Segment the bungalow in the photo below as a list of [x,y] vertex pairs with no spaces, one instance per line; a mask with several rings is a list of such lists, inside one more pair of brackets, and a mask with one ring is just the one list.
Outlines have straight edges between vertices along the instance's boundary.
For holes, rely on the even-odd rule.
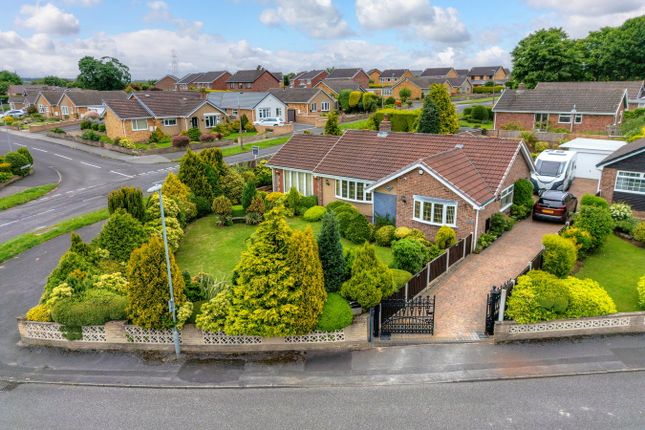
[[407,78],[392,87],[391,93],[385,95],[392,95],[396,100],[400,99],[399,93],[401,89],[406,88],[410,90],[411,94],[411,99],[421,99],[428,94],[431,86],[436,84],[443,85],[451,95],[460,94],[468,94],[472,92],[472,85],[467,77],[447,78],[438,78],[426,76]]
[[240,70],[226,80],[227,89],[239,91],[248,91],[265,92],[273,88],[280,88],[281,84],[281,80],[277,78],[274,74],[265,69],[260,68],[255,70]]
[[311,88],[315,87],[318,83],[326,78],[329,74],[324,70],[314,70],[306,72],[302,72],[297,75],[291,80],[290,87],[295,88]]
[[468,73],[468,76],[474,86],[478,86],[485,85],[486,83],[491,81],[497,84],[505,84],[511,76],[508,70],[502,66],[482,66],[480,67],[472,67]]
[[355,81],[350,79],[325,79],[316,84],[314,88],[318,88],[324,91],[331,97],[335,99],[342,90],[346,90],[357,91],[365,92],[365,88]]
[[216,92],[208,94],[208,100],[220,109],[225,112],[230,119],[236,119],[246,115],[247,119],[252,122],[265,118],[272,117],[279,117],[284,119],[287,111],[287,105],[275,96],[267,92]]
[[56,117],[60,117],[60,110],[58,104],[61,98],[65,92],[65,90],[53,90],[51,91],[48,90],[44,91],[40,91],[37,96],[34,103],[39,113],[46,117],[52,118]]
[[59,100],[58,105],[62,118],[70,117],[79,118],[88,112],[95,112],[101,115],[104,113],[105,107],[102,101],[114,99],[124,100],[128,98],[128,94],[124,91],[107,91],[85,90],[66,91]]
[[9,96],[8,101],[11,109],[25,109],[29,107],[34,105],[37,98],[39,94],[39,91],[27,91],[23,94]]
[[439,68],[428,68],[424,70],[421,74],[421,76],[424,76],[438,78],[456,78],[459,76],[457,72],[454,68],[450,67],[443,67]]
[[184,91],[201,89],[202,88],[214,90],[227,90],[227,82],[231,75],[228,71],[210,71],[208,72],[201,72],[188,74],[176,82],[174,90],[179,91]]
[[536,89],[573,89],[583,91],[601,89],[627,89],[627,109],[630,110],[636,109],[641,107],[645,107],[645,80],[639,80],[637,81],[602,81],[580,82],[541,82],[537,84]]
[[414,76],[410,70],[406,69],[387,69],[382,72],[381,73],[379,81],[381,85],[386,85],[390,86],[395,84],[406,78],[410,78]]
[[630,204],[636,217],[645,219],[645,138],[641,138],[621,147],[595,166],[602,169],[601,176],[598,186],[599,194],[610,203],[623,202]]
[[174,90],[176,85],[179,80],[180,79],[171,74],[168,74],[163,77],[157,81],[155,83],[154,87],[160,90],[169,91]]
[[274,89],[269,92],[287,105],[288,121],[296,122],[300,118],[311,116],[319,116],[319,113],[325,113],[336,108],[336,99],[330,96],[319,88],[288,88],[284,89]]
[[360,68],[350,68],[346,69],[333,69],[329,74],[326,80],[349,80],[353,81],[357,83],[363,88],[367,88],[369,84],[370,77]]
[[373,68],[367,72],[369,78],[369,82],[372,83],[376,83],[380,82],[381,71],[379,69]]
[[144,141],[148,139],[152,131],[159,129],[166,134],[172,136],[191,128],[198,128],[204,133],[226,119],[225,113],[211,102],[197,92],[151,91],[133,93],[126,100],[118,99],[112,99],[103,101],[106,107],[105,117],[106,133],[110,138],[123,137],[136,141]]
[[389,121],[383,120],[380,131],[348,130],[341,136],[294,135],[268,162],[273,172],[273,190],[285,192],[294,187],[305,196],[316,195],[321,206],[340,199],[349,202],[368,218],[385,217],[395,220],[396,225],[422,229],[428,238],[433,238],[440,227],[445,225],[453,227],[461,239],[474,232],[474,245],[485,230],[489,218],[497,212],[509,210],[512,202],[515,181],[529,176],[534,167],[528,150],[522,141],[481,137],[411,133],[393,133],[388,131]]
[[622,122],[623,112],[627,104],[627,89],[597,89],[582,91],[575,89],[556,88],[558,89],[544,88],[529,90],[520,88],[516,90],[505,89],[493,107],[494,116],[494,129],[503,129],[511,125],[526,130],[548,130],[554,128],[563,128],[571,132],[595,132],[601,134],[613,133],[618,126]]

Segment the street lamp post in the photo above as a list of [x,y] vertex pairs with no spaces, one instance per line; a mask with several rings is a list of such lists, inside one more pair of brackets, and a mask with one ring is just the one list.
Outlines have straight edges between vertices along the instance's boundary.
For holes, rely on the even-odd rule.
[[146,190],[150,193],[158,192],[159,196],[160,211],[162,226],[162,235],[164,246],[168,282],[170,299],[168,303],[169,305],[169,310],[172,316],[173,322],[173,338],[177,359],[180,355],[180,349],[179,334],[177,328],[177,323],[175,306],[173,284],[171,270],[166,228],[164,208],[161,190],[163,185],[157,184]]
[[242,137],[242,125],[240,111],[240,95],[244,93],[241,90],[237,95],[237,115],[239,122],[239,132],[238,137],[239,143],[241,148],[243,148]]

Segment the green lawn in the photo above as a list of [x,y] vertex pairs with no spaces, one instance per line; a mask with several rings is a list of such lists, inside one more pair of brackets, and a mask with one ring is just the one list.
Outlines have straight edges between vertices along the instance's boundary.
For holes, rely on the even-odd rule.
[[[224,137],[223,139],[236,141],[240,134],[239,132],[235,132],[235,133],[228,134],[230,135]],[[246,138],[251,137],[257,135],[257,132],[243,132],[242,135],[243,140]]]
[[[188,270],[192,275],[202,271],[218,278],[229,277],[238,261],[241,254],[247,247],[249,238],[257,227],[244,224],[235,224],[229,227],[216,227],[211,216],[197,220],[185,228],[185,235],[180,247],[176,254],[177,262],[182,270]],[[311,225],[315,235],[319,233],[321,222],[309,223],[298,217],[287,219],[290,226],[296,229],[304,229],[307,225]],[[392,262],[391,248],[376,246],[376,253],[379,259],[388,265]],[[357,245],[342,239],[343,246],[347,249],[357,247]]]
[[493,122],[492,121],[488,121],[483,123],[477,123],[466,120],[460,117],[459,122],[460,127],[477,128],[491,130],[493,126]]
[[581,269],[574,275],[580,278],[590,278],[597,281],[607,291],[614,301],[619,312],[639,311],[636,286],[639,279],[645,272],[645,248],[640,248],[614,235],[610,235],[604,247],[597,253],[586,258]]
[[225,157],[251,151],[253,146],[257,146],[261,149],[267,148],[285,143],[290,139],[290,135],[278,138],[258,141],[244,144],[242,149],[239,145],[225,148],[222,149],[223,156]]
[[496,97],[486,97],[484,98],[475,98],[466,100],[462,100],[454,102],[454,104],[469,104],[482,103],[489,102],[493,101]]
[[19,205],[23,204],[36,199],[56,188],[57,184],[52,183],[51,184],[47,184],[29,188],[17,193],[3,197],[0,197],[0,210],[4,210]]
[[363,120],[354,121],[350,122],[342,123],[339,124],[339,128],[342,130],[351,129],[368,129],[369,127],[369,122],[367,118]]

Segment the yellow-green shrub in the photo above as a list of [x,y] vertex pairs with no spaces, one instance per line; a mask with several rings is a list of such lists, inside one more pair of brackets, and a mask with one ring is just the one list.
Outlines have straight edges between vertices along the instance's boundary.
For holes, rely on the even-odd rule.
[[455,231],[451,227],[447,226],[440,227],[435,236],[435,245],[441,249],[446,249],[457,243],[457,236]]
[[543,236],[542,242],[545,248],[543,254],[543,262],[542,269],[561,278],[567,276],[572,270],[577,258],[577,250],[574,240],[562,237],[556,234],[548,234]]
[[51,322],[51,310],[49,306],[40,304],[31,308],[26,314],[26,318],[28,321],[45,322]]
[[639,306],[643,309],[645,310],[645,275],[643,275],[639,280],[637,285],[637,289],[639,300]]

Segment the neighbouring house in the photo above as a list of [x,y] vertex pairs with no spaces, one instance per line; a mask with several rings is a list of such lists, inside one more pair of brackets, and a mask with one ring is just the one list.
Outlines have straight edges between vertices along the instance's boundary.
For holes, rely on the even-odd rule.
[[581,82],[541,82],[537,84],[536,89],[562,89],[583,91],[601,89],[627,89],[627,109],[631,110],[645,106],[645,80],[639,80],[637,81],[603,81]]
[[311,88],[315,87],[318,83],[326,78],[329,74],[324,70],[313,70],[306,72],[302,72],[297,75],[292,79],[290,83],[290,87],[295,88]]
[[329,74],[326,80],[351,80],[359,84],[363,88],[367,88],[369,84],[370,77],[360,68],[348,68],[346,69],[333,69]]
[[38,112],[44,116],[50,118],[55,118],[61,116],[59,106],[58,104],[61,98],[66,91],[67,90],[46,90],[44,91],[40,91],[36,97],[34,104],[36,107]]
[[497,212],[510,210],[512,203],[515,180],[529,177],[534,167],[528,150],[522,141],[481,137],[388,132],[389,121],[383,120],[380,131],[348,130],[341,136],[294,135],[271,159],[268,164],[273,170],[273,191],[287,192],[293,187],[306,196],[316,195],[321,206],[340,199],[349,202],[368,218],[389,217],[398,225],[421,229],[429,239],[433,238],[440,227],[446,225],[455,229],[460,239],[474,233],[473,245],[485,230],[489,218]]
[[504,90],[493,107],[494,117],[494,129],[512,128],[517,129],[545,131],[561,129],[571,132],[592,132],[600,134],[617,134],[618,126],[622,123],[623,112],[627,104],[627,89],[589,89],[583,92],[577,89],[551,88],[545,88],[528,90],[522,88]]
[[468,76],[471,81],[473,86],[480,86],[492,81],[496,84],[501,85],[505,84],[510,79],[510,71],[502,66],[480,66],[478,67],[473,67],[468,71]]
[[469,69],[455,69],[456,72],[458,76],[468,76]]
[[216,106],[225,112],[228,117],[233,120],[240,118],[245,114],[249,121],[253,122],[264,118],[277,117],[284,119],[287,111],[287,105],[275,96],[268,92],[216,92],[208,94],[208,99]]
[[367,74],[369,78],[370,83],[376,83],[380,82],[381,71],[379,69],[373,68],[368,71]]
[[265,69],[258,69],[254,70],[244,70],[238,71],[226,80],[227,89],[239,91],[248,91],[265,92],[274,88],[280,88],[282,81],[279,79],[272,73]]
[[410,70],[406,69],[387,69],[383,71],[382,70],[379,81],[381,85],[391,86],[397,83],[406,78],[410,78],[414,76]]
[[448,78],[447,80],[451,88],[450,91],[451,95],[462,94],[471,94],[473,91],[473,87],[472,83],[469,78],[465,75],[461,75],[454,78]]
[[270,93],[275,96],[287,105],[287,120],[291,122],[306,121],[307,118],[312,116],[319,117],[321,113],[325,113],[336,109],[336,99],[332,97],[319,88],[286,88],[270,90]]
[[105,108],[104,101],[113,99],[124,100],[128,98],[128,94],[124,91],[108,91],[86,90],[77,90],[64,92],[58,103],[58,107],[63,118],[79,118],[89,112],[95,112],[100,115],[103,115]]
[[645,219],[645,137],[624,145],[618,149],[598,164],[597,167],[602,169],[601,177],[599,182],[598,189],[601,197],[605,198],[609,203],[624,202],[630,204],[636,217]]
[[25,93],[23,94],[9,96],[8,101],[11,109],[26,109],[30,106],[36,105],[34,104],[39,94],[39,91],[25,91]]
[[210,71],[206,72],[191,73],[186,75],[177,81],[173,90],[179,91],[198,90],[202,88],[212,90],[220,90],[222,91],[227,89],[227,82],[231,75],[228,71]]
[[428,68],[423,71],[420,76],[424,76],[438,78],[456,78],[459,76],[457,72],[454,68],[450,67],[441,67],[439,68]]
[[154,87],[160,90],[166,91],[175,90],[177,82],[179,81],[179,78],[171,74],[168,74],[163,77],[157,81],[155,83]]
[[401,89],[406,88],[410,90],[411,95],[410,99],[421,99],[428,94],[431,86],[436,84],[443,85],[451,95],[462,94],[468,94],[472,92],[472,85],[467,77],[447,78],[438,78],[426,76],[415,77],[407,78],[400,82],[394,85],[389,93],[384,90],[383,94],[386,96],[392,95],[395,99],[400,100],[399,93]]
[[134,92],[125,100],[118,99],[104,100],[106,108],[104,117],[107,135],[111,138],[127,138],[137,142],[147,140],[154,129],[159,129],[165,134],[173,136],[191,128],[199,128],[202,132],[206,132],[221,122],[226,121],[226,113],[197,92],[162,91]]
[[271,72],[279,81],[279,86],[280,88],[284,87],[284,74],[281,72]]
[[63,91],[67,89],[67,88],[57,86],[41,85],[22,84],[18,85],[9,85],[7,89],[7,96],[14,96],[25,95],[28,93],[37,93],[41,91]]
[[626,144],[626,142],[620,140],[598,139],[578,137],[560,145],[558,149],[565,149],[569,151],[573,151],[577,153],[575,164],[574,177],[579,178],[600,180],[601,175],[601,170],[595,166],[614,152]]
[[334,79],[332,80],[326,79],[320,82],[314,87],[321,89],[334,99],[336,99],[339,93],[343,90],[357,91],[366,92],[365,88],[355,81],[350,79]]

